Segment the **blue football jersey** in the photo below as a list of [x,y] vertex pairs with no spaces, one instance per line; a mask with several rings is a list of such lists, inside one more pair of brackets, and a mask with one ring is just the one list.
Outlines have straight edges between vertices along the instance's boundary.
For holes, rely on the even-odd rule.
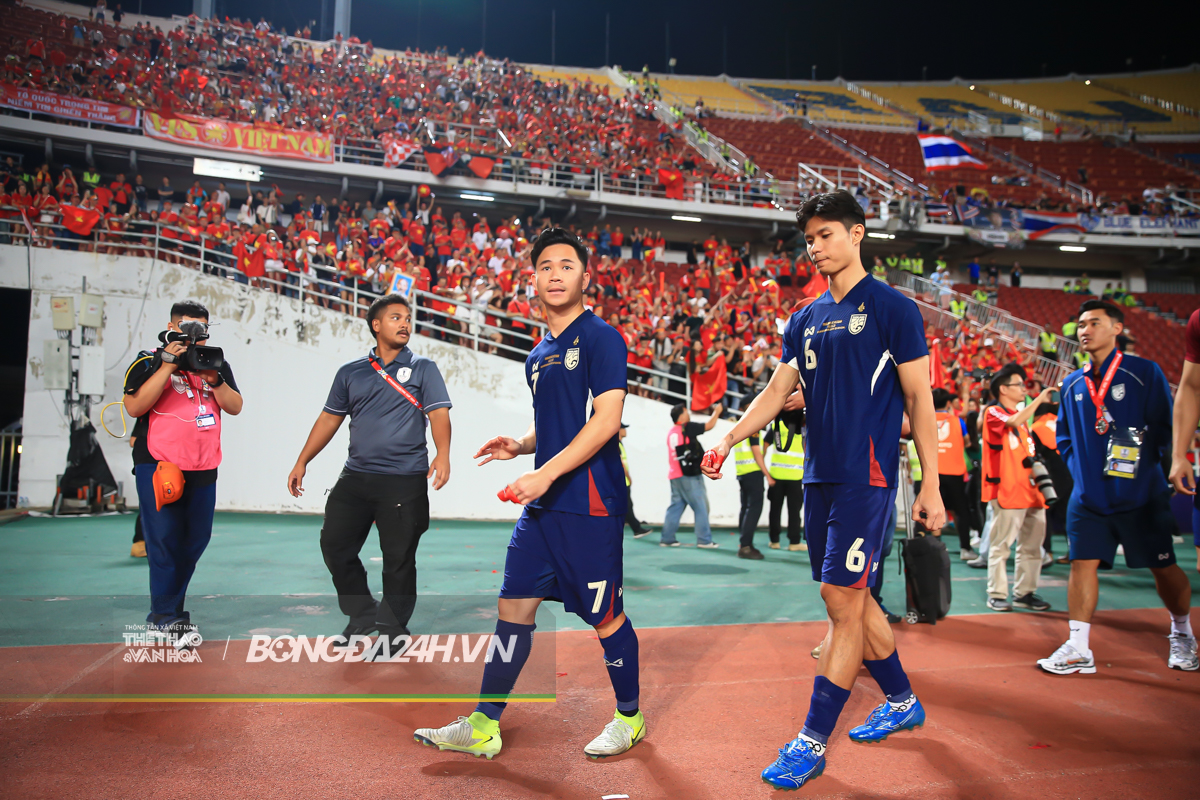
[[915,303],[888,285],[867,275],[837,304],[827,290],[816,301],[792,315],[784,329],[781,361],[797,369],[806,403],[805,483],[864,484],[891,488],[895,486],[904,402],[896,366],[928,355],[922,317]]
[[[585,311],[557,337],[549,333],[531,352],[525,363],[526,379],[532,393],[536,434],[535,466],[539,468],[569,445],[587,422],[589,400],[613,389],[626,390],[627,345],[620,333],[589,311]],[[619,437],[615,434],[591,459],[557,479],[543,496],[529,505],[552,510],[594,516],[624,516],[627,496],[618,443]]]

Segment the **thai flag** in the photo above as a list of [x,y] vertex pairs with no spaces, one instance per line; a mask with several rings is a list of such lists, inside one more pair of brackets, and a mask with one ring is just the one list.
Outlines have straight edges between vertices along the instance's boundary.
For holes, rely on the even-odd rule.
[[932,218],[945,217],[949,217],[951,213],[951,209],[949,205],[944,203],[926,203],[926,216]]
[[988,168],[983,162],[971,155],[971,151],[967,146],[948,136],[919,134],[918,138],[921,147],[926,171],[933,171],[960,168],[964,167],[984,170]]
[[1087,230],[1080,225],[1080,219],[1078,213],[1033,211],[1022,211],[1022,229],[1028,232],[1028,238],[1034,240],[1052,232],[1070,230],[1083,233]]

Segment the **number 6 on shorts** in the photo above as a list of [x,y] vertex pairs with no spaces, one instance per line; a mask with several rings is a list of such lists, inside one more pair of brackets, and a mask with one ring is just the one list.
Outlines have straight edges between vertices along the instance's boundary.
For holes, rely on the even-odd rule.
[[846,561],[846,569],[851,572],[862,572],[866,564],[866,555],[861,551],[860,547],[864,543],[864,539],[860,537],[856,539],[847,554]]
[[587,583],[587,588],[596,590],[596,595],[592,610],[593,615],[599,613],[603,601],[605,589],[607,584],[607,580]]

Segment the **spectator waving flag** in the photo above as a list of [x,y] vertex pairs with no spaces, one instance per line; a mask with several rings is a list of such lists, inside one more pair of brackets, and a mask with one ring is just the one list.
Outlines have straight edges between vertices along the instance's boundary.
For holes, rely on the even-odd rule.
[[384,168],[395,168],[408,159],[419,147],[418,143],[410,139],[400,138],[389,132],[380,137],[384,150]]
[[987,166],[972,155],[970,148],[949,136],[918,134],[926,171],[934,171],[964,167],[985,170]]
[[80,236],[89,236],[100,217],[100,212],[94,209],[87,209],[63,204],[60,208],[62,215],[62,223],[67,229]]

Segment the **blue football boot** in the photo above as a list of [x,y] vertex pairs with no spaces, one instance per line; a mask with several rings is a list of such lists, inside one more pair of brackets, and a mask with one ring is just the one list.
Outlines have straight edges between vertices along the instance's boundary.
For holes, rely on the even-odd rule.
[[921,727],[926,719],[925,711],[915,695],[911,695],[909,699],[893,708],[892,704],[886,701],[873,710],[863,725],[851,729],[848,734],[852,740],[860,742],[870,742],[883,741],[892,733]]
[[798,737],[779,750],[779,757],[761,773],[762,780],[774,787],[787,790],[800,789],[807,781],[820,775],[825,767],[825,752],[826,746],[806,738]]

